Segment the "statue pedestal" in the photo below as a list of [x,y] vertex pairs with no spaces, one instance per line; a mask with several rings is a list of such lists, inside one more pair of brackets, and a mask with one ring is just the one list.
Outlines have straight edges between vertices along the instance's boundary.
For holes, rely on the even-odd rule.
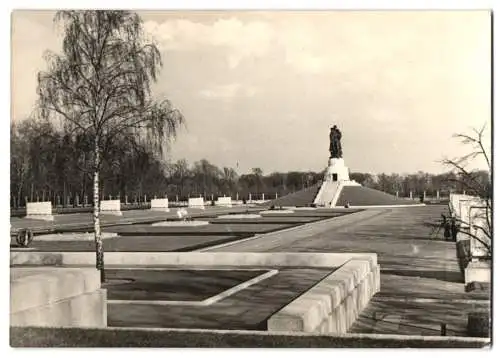
[[345,165],[343,158],[330,158],[322,185],[314,201],[314,204],[324,207],[335,207],[340,194],[344,186],[355,186],[360,185],[354,181],[350,181],[348,168]]
[[348,168],[345,165],[343,158],[329,158],[329,164],[326,171],[325,177],[325,181],[333,182],[338,181],[350,181]]

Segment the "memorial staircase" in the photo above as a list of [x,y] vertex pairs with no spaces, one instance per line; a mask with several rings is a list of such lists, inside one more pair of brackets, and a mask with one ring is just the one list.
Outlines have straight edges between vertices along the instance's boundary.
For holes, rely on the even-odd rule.
[[334,200],[338,191],[340,187],[340,182],[336,181],[334,182],[328,181],[324,181],[314,201],[314,204],[321,207],[330,207],[335,206]]

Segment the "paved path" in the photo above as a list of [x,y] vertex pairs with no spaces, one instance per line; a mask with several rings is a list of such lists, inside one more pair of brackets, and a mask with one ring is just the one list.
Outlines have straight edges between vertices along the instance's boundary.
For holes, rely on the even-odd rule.
[[383,213],[385,211],[380,209],[378,210],[362,211],[354,213],[348,215],[340,216],[316,222],[278,231],[259,235],[254,238],[246,239],[233,243],[218,246],[213,248],[203,249],[203,251],[248,252],[285,251],[292,251],[287,249],[298,242],[302,242],[304,239],[328,233],[332,230],[338,229],[352,225],[363,220],[369,220]]
[[214,251],[242,251],[261,252],[265,251],[310,252],[374,252],[378,254],[378,260],[381,267],[381,292],[374,297],[352,328],[352,332],[440,335],[440,323],[446,323],[449,335],[464,335],[467,312],[478,307],[485,307],[489,302],[476,300],[484,297],[465,293],[456,257],[455,243],[430,238],[431,229],[427,223],[439,221],[440,213],[445,210],[445,206],[427,206],[425,207],[382,209],[373,209],[293,229],[289,233],[281,232],[262,235],[258,238],[214,249]]

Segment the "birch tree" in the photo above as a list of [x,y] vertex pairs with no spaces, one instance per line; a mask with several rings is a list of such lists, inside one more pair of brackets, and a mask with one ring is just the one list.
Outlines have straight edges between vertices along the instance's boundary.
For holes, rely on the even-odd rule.
[[114,142],[118,140],[125,140],[146,145],[161,153],[169,139],[175,136],[180,124],[185,120],[182,115],[168,99],[159,100],[152,97],[151,84],[156,81],[162,64],[159,50],[155,44],[146,41],[142,28],[142,21],[136,13],[125,11],[86,11],[58,11],[54,18],[54,22],[62,27],[64,34],[62,53],[46,53],[48,69],[38,74],[38,114],[43,118],[59,118],[63,126],[72,133],[89,134],[92,142],[93,204],[93,216],[96,252],[96,267],[101,273],[101,280],[105,281],[103,249],[100,224],[99,175],[102,164]]

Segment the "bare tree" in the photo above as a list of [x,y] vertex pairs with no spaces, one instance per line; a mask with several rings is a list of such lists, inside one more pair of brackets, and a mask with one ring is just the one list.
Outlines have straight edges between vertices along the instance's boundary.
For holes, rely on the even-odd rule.
[[[443,163],[453,169],[456,174],[451,180],[457,182],[470,193],[480,199],[480,206],[484,209],[479,211],[473,219],[485,220],[485,227],[477,225],[473,227],[474,230],[461,229],[460,232],[476,240],[484,246],[491,256],[492,224],[492,197],[491,166],[490,153],[487,149],[484,140],[485,124],[480,130],[474,129],[472,134],[455,134],[454,137],[460,140],[464,144],[471,147],[471,152],[458,158],[452,159],[444,159]],[[484,181],[484,171],[472,170],[468,169],[469,166],[476,158],[484,161],[487,167],[488,176]],[[468,227],[469,223],[464,222],[456,217],[462,227]],[[485,241],[484,237],[488,238]]]
[[17,184],[16,193],[16,198],[17,206],[20,206],[22,190],[27,178],[31,165],[29,149],[28,143],[24,142],[26,140],[20,132],[22,129],[17,123],[11,123],[11,163],[10,167],[11,175],[11,183]]
[[39,114],[42,118],[58,118],[71,133],[89,133],[92,139],[93,155],[92,165],[93,179],[94,212],[93,216],[96,248],[96,267],[101,273],[101,280],[104,281],[104,259],[100,225],[99,176],[101,165],[110,148],[116,140],[138,141],[161,152],[169,138],[176,135],[176,131],[184,119],[180,112],[168,100],[156,101],[152,96],[150,87],[152,82],[156,81],[159,70],[162,64],[159,50],[153,43],[146,43],[142,29],[142,21],[137,14],[126,11],[59,11],[53,20],[58,24],[62,24],[64,33],[62,54],[49,53],[45,56],[48,63],[48,70],[38,74]]
[[221,188],[225,196],[228,192],[230,197],[231,196],[235,190],[237,183],[238,179],[238,175],[236,171],[232,168],[228,167],[223,167],[222,171],[223,175],[221,183]]
[[255,186],[258,193],[259,192],[261,191],[262,181],[263,172],[261,168],[257,167],[253,168],[252,167],[251,171],[253,178],[255,182]]

